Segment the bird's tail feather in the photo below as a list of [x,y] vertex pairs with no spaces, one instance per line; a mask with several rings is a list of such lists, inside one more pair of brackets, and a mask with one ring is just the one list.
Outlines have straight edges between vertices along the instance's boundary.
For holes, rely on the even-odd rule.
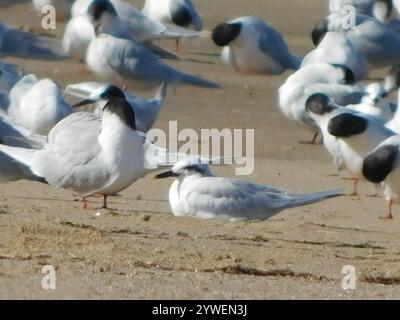
[[199,37],[201,34],[201,32],[191,30],[177,26],[173,25],[165,25],[167,26],[167,30],[162,33],[163,39],[169,38],[172,39],[179,39],[184,38],[188,39],[195,38]]
[[7,155],[15,161],[27,167],[31,167],[33,164],[34,159],[33,154],[38,151],[36,150],[23,148],[15,147],[11,147],[3,145],[0,144],[0,152],[1,152]]
[[209,88],[218,89],[222,87],[217,83],[207,80],[191,75],[183,73],[180,73],[179,75],[181,79],[181,82],[188,85],[196,86],[205,88]]
[[157,91],[155,98],[155,100],[157,100],[163,102],[165,101],[167,93],[167,89],[168,85],[167,82],[164,82]]
[[6,155],[13,160],[17,164],[24,176],[24,179],[33,181],[37,181],[43,183],[48,183],[44,178],[37,175],[33,172],[31,168],[34,160],[34,154],[37,150],[22,148],[5,146],[0,144],[0,152]]
[[311,194],[299,195],[294,196],[292,200],[288,203],[288,207],[295,207],[307,205],[312,204],[331,198],[333,198],[341,196],[345,194],[345,190],[343,189],[335,189],[337,190],[332,190],[316,193]]
[[149,49],[155,54],[161,58],[166,59],[175,60],[179,60],[179,57],[172,53],[150,42],[146,42],[145,44],[148,49]]

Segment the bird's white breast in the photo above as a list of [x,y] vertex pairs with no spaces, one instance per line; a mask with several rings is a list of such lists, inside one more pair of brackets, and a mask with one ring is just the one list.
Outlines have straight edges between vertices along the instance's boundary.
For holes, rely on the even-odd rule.
[[[118,75],[112,70],[106,59],[110,59],[112,54],[117,51],[118,47],[118,43],[112,38],[104,35],[101,35],[95,39],[90,43],[86,57],[86,63],[90,70],[91,70],[103,79],[112,82],[117,82]],[[117,58],[116,56],[113,58]]]
[[76,59],[80,61],[84,61],[89,46],[91,42],[96,36],[92,25],[86,16],[82,16],[71,19],[66,28],[63,39],[63,48],[65,52],[69,54]]
[[171,0],[165,0],[161,1],[157,0],[147,0],[144,7],[143,12],[149,18],[163,23],[167,23],[171,22],[170,1]]
[[103,114],[103,124],[105,119],[107,124],[102,126],[102,130],[99,136],[99,142],[102,148],[101,155],[101,159],[109,172],[113,183],[97,192],[102,193],[110,194],[118,192],[128,187],[134,182],[143,176],[144,164],[144,152],[142,143],[137,132],[126,126],[117,115],[111,114],[105,117]]
[[247,73],[262,74],[266,73],[275,74],[281,73],[283,69],[281,65],[274,60],[265,53],[260,50],[259,45],[259,36],[256,30],[249,28],[243,28],[240,35],[229,47],[229,55],[224,54],[228,57],[229,63],[234,67],[237,72],[242,73]]

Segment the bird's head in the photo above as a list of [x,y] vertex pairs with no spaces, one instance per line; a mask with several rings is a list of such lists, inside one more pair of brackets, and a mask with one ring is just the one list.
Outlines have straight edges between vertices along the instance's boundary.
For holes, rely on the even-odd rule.
[[125,95],[123,91],[117,87],[113,85],[106,85],[101,87],[96,90],[86,99],[72,106],[75,107],[81,107],[89,104],[93,104],[101,100],[108,101],[103,108],[103,113],[110,113],[115,114],[121,118],[126,124],[134,130],[136,130],[135,120],[135,116],[133,108],[127,100]]
[[208,165],[200,163],[197,159],[186,158],[179,161],[174,165],[172,169],[163,173],[159,174],[154,178],[158,179],[162,179],[166,178],[173,177],[177,178],[187,176],[194,176],[203,177],[212,176],[212,172],[210,170]]
[[326,95],[322,93],[315,93],[308,98],[305,105],[306,112],[313,118],[330,114],[335,110],[338,108],[334,104],[333,100]]
[[87,13],[92,23],[97,34],[101,33],[101,27],[110,24],[118,15],[116,10],[112,3],[108,0],[95,0],[91,2],[91,3],[88,9]]
[[221,47],[228,46],[240,35],[242,28],[242,23],[238,22],[233,22],[231,23],[222,23],[216,26],[213,30],[212,34],[212,38],[215,44]]
[[179,26],[184,27],[188,27],[192,24],[193,20],[192,14],[188,7],[186,6],[185,2],[177,1],[172,1],[170,5],[171,18],[174,23]]
[[324,18],[323,18],[316,23],[312,31],[311,36],[313,43],[316,46],[320,45],[319,44],[325,36],[328,31],[328,19]]

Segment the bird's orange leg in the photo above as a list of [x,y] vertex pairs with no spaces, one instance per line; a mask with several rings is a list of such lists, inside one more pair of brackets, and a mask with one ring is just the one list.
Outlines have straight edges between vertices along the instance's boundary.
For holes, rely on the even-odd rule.
[[87,198],[89,197],[82,197],[82,209],[87,210],[90,208],[87,202]]
[[358,195],[358,186],[359,180],[356,178],[351,179],[353,180],[353,194],[352,192],[351,196],[355,196]]
[[88,70],[87,70],[83,61],[80,62],[79,72],[80,74],[84,74],[88,73]]
[[393,220],[394,218],[392,212],[392,207],[394,203],[393,200],[390,200],[389,205],[389,211],[387,215],[383,217],[382,217],[379,219],[386,220]]

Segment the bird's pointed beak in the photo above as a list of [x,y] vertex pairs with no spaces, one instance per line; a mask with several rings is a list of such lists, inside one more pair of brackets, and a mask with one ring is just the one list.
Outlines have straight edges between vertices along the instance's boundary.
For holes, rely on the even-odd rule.
[[86,99],[76,104],[72,105],[72,107],[76,108],[81,107],[86,105],[95,103],[96,101],[92,99]]
[[155,176],[155,179],[163,179],[168,178],[175,177],[175,178],[180,176],[180,175],[172,171],[168,171],[163,173],[162,173]]
[[81,107],[89,104],[93,104],[101,100],[104,100],[103,94],[104,94],[108,87],[109,86],[102,86],[94,91],[94,92],[85,99],[82,101],[72,106],[75,107]]

